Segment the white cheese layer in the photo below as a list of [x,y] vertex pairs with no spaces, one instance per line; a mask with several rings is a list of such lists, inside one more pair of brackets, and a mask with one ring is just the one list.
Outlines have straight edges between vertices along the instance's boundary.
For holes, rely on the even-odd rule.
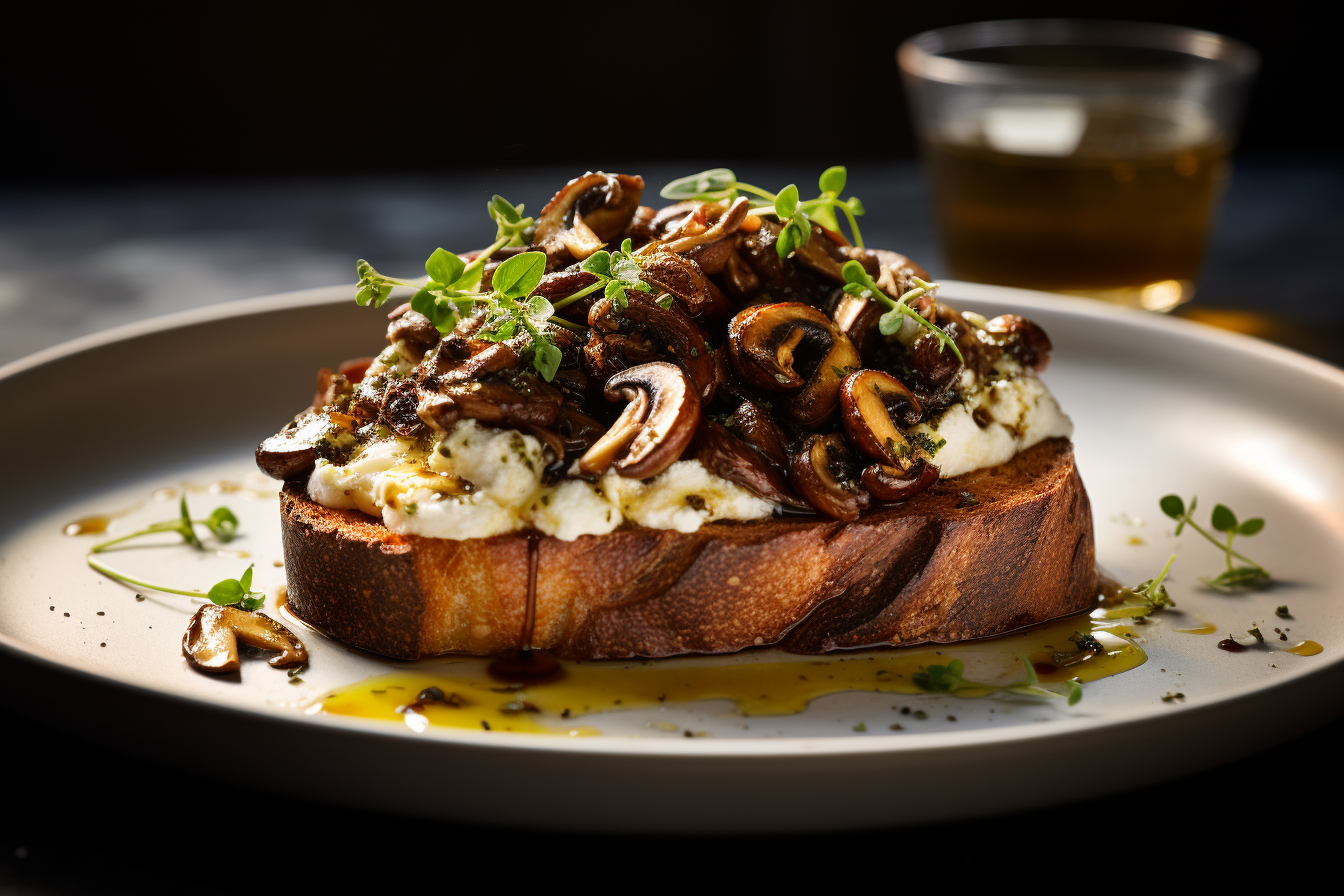
[[[648,482],[623,478],[611,471],[595,484],[571,478],[549,486],[542,485],[543,447],[536,438],[515,431],[494,429],[463,419],[426,452],[411,441],[393,436],[372,441],[343,466],[319,459],[307,485],[310,498],[326,507],[358,509],[381,519],[392,532],[456,540],[484,537],[531,527],[565,541],[611,532],[627,520],[644,527],[692,532],[708,521],[766,519],[776,506],[709,472],[696,460],[680,460]],[[1044,384],[1008,358],[983,382],[964,370],[961,385],[963,400],[909,431],[926,435],[925,445],[941,445],[932,452],[923,451],[947,478],[1009,461],[1016,453],[1051,437],[1070,437],[1074,428]]]
[[771,516],[775,506],[708,472],[697,460],[681,460],[647,483],[609,473],[597,484],[568,479],[551,486],[542,485],[542,446],[535,438],[514,431],[490,429],[464,419],[426,454],[408,441],[394,437],[373,441],[343,466],[319,460],[308,482],[308,495],[323,506],[358,509],[382,520],[392,532],[462,541],[531,527],[568,542],[582,535],[609,533],[627,519],[642,526],[691,532],[704,523],[722,519],[757,519]]
[[963,371],[962,401],[946,409],[939,418],[916,425],[911,432],[926,434],[935,445],[945,439],[944,444],[928,457],[939,467],[941,478],[948,478],[1006,462],[1019,452],[1051,437],[1071,437],[1073,423],[1062,411],[1048,389],[1037,377],[1028,375],[1014,361],[1003,359],[996,367],[995,376],[979,382],[967,371]]

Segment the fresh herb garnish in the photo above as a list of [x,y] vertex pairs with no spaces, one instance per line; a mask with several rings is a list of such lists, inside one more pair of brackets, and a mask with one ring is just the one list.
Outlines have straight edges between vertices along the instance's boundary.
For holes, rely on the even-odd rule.
[[251,590],[253,566],[250,565],[238,579],[225,579],[212,586],[206,596],[214,603],[223,606],[237,606],[244,610],[252,611],[264,607],[265,597],[263,592]]
[[865,214],[863,204],[856,196],[843,200],[838,197],[846,185],[847,169],[843,166],[832,166],[824,171],[818,181],[820,195],[813,199],[800,201],[796,185],[789,185],[776,194],[738,180],[732,170],[724,168],[713,169],[676,179],[665,186],[660,193],[663,198],[675,200],[732,201],[743,191],[765,201],[751,210],[757,214],[775,214],[784,226],[777,242],[777,251],[781,259],[810,239],[812,220],[833,231],[840,232],[837,210],[844,214],[849,224],[853,245],[862,248],[864,243],[855,217]]
[[239,579],[227,579],[217,583],[207,592],[196,590],[180,589],[138,579],[109,567],[90,556],[86,558],[90,567],[116,581],[159,592],[206,599],[223,606],[238,606],[245,610],[255,610],[264,605],[264,593],[251,590],[252,573],[253,567],[249,566]]
[[1169,595],[1163,583],[1176,557],[1173,553],[1156,578],[1146,580],[1133,588],[1120,588],[1118,594],[1122,599],[1140,601],[1144,606],[1138,607],[1145,611],[1142,616],[1177,605]]
[[[1270,581],[1270,573],[1262,566],[1232,548],[1234,539],[1238,536],[1250,537],[1260,532],[1264,526],[1264,520],[1258,517],[1239,522],[1232,510],[1223,504],[1216,504],[1210,518],[1213,529],[1226,535],[1226,542],[1222,541],[1196,523],[1193,516],[1197,503],[1197,496],[1192,496],[1188,509],[1179,495],[1169,494],[1160,499],[1160,506],[1163,513],[1178,522],[1174,535],[1179,536],[1187,524],[1225,554],[1227,569],[1214,577],[1199,577],[1207,586],[1224,593],[1232,593],[1240,589],[1262,587]],[[1248,565],[1236,566],[1233,562],[1234,557]]]
[[1066,699],[1069,706],[1075,704],[1081,699],[1082,689],[1077,682],[1069,680],[1056,685],[1045,685],[1041,683],[1030,660],[1024,655],[1019,657],[1025,669],[1025,676],[1022,680],[1005,685],[992,685],[964,679],[964,662],[953,659],[946,665],[931,665],[912,676],[912,682],[925,691],[955,694],[962,690],[975,690],[985,694],[1007,692],[1023,695]]
[[185,495],[179,501],[179,516],[174,519],[151,524],[144,529],[106,541],[92,547],[89,553],[100,553],[117,544],[146,535],[168,532],[175,532],[183,538],[184,542],[199,550],[203,550],[204,546],[193,528],[197,525],[205,526],[219,541],[229,542],[236,536],[238,524],[236,516],[227,508],[222,506],[215,508],[207,518],[199,520],[191,519]]
[[531,339],[524,356],[547,381],[553,380],[563,353],[538,325],[546,321],[581,333],[583,327],[554,316],[554,308],[545,297],[532,295],[545,272],[547,256],[538,250],[521,253],[504,260],[494,270],[490,293],[479,291],[485,262],[501,247],[526,245],[533,219],[522,217],[523,205],[514,206],[498,195],[486,206],[497,227],[497,239],[468,264],[455,254],[438,247],[424,264],[429,281],[422,284],[381,275],[362,259],[357,264],[358,283],[357,304],[379,307],[386,302],[393,288],[398,285],[418,288],[410,302],[412,309],[425,316],[444,335],[451,333],[461,319],[482,309],[488,317],[475,338],[498,342],[509,340],[525,331]]
[[[627,288],[651,294],[652,288],[641,279],[642,271],[632,249],[632,241],[628,238],[623,241],[620,249],[616,251],[601,250],[586,258],[581,266],[581,270],[596,277],[596,282],[556,302],[553,307],[559,310],[596,291],[603,290],[604,297],[611,300],[616,311],[623,311],[628,307]],[[670,307],[670,302],[660,307]]]
[[846,282],[843,288],[845,292],[860,298],[871,298],[885,305],[890,309],[879,318],[879,330],[884,335],[892,335],[899,331],[905,318],[909,318],[935,336],[940,343],[939,352],[944,347],[950,347],[960,362],[965,360],[955,342],[947,332],[909,306],[908,302],[936,290],[939,285],[914,277],[910,279],[917,285],[894,300],[885,294],[858,260],[849,260],[842,266],[842,273]]

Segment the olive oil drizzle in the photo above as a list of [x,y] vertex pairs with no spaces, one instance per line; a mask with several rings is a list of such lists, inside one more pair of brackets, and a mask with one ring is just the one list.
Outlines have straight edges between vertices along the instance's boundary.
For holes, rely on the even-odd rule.
[[[913,681],[914,673],[959,657],[968,661],[967,676],[987,683],[1021,676],[1017,656],[1026,655],[1043,682],[1093,681],[1133,669],[1147,661],[1128,625],[1082,615],[992,640],[813,656],[790,655],[760,650],[726,657],[688,657],[649,661],[560,662],[538,650],[489,661],[459,658],[450,664],[428,661],[415,668],[330,691],[309,707],[308,712],[399,721],[418,731],[433,726],[569,735],[598,734],[597,728],[571,726],[570,719],[611,711],[656,709],[664,705],[709,700],[730,700],[743,717],[800,714],[815,698],[851,691],[912,695],[925,694]],[[1076,652],[1070,636],[1079,631],[1092,633],[1103,649],[1085,654]],[[558,673],[548,679],[524,678],[541,657],[551,660]],[[427,692],[444,694],[442,701],[416,699]],[[958,691],[959,698],[981,696],[976,690]]]

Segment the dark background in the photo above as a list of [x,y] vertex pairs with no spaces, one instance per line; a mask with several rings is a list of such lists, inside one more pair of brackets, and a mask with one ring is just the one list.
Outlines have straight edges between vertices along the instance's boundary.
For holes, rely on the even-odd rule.
[[[1175,4],[1166,2],[990,2],[802,2],[613,4],[600,2],[389,5],[195,3],[146,13],[117,3],[80,14],[53,3],[36,19],[20,13],[0,55],[8,93],[4,177],[7,182],[418,173],[572,162],[592,168],[649,160],[843,160],[849,163],[914,157],[914,145],[894,60],[894,48],[905,38],[932,27],[988,19],[1059,16],[1161,21],[1218,31],[1248,41],[1263,53],[1263,69],[1250,106],[1241,148],[1246,158],[1338,158],[1330,123],[1338,37],[1301,4]],[[841,110],[860,109],[862,126],[842,124]]]
[[[154,8],[49,6],[7,12],[0,64],[5,94],[0,173],[0,331],[0,361],[93,329],[197,304],[348,279],[355,253],[409,267],[435,245],[473,238],[484,218],[473,197],[469,232],[455,215],[467,187],[525,198],[533,209],[565,172],[643,163],[646,175],[723,164],[804,180],[821,163],[847,162],[880,236],[922,258],[934,248],[893,52],[902,39],[931,27],[988,19],[1059,16],[1159,21],[1205,28],[1249,41],[1264,57],[1197,305],[1273,310],[1323,340],[1318,355],[1339,357],[1339,340],[1318,322],[1344,319],[1338,281],[1344,186],[1335,134],[1338,38],[1305,4],[1045,3],[725,3],[434,6],[202,3]],[[1334,854],[1317,848],[1340,792],[1341,721],[1267,753],[1170,784],[1142,787],[1162,762],[1161,743],[1125,769],[1097,769],[1139,787],[1127,795],[1002,818],[908,830],[762,840],[628,840],[473,829],[303,803],[283,805],[245,785],[222,793],[235,811],[206,820],[192,807],[204,780],[162,769],[154,756],[125,757],[49,724],[0,713],[0,893],[223,892],[272,884],[335,891],[373,873],[381,888],[429,881],[437,887],[526,886],[553,879],[629,887],[754,885],[782,874],[825,873],[831,886],[851,886],[878,873],[890,888],[933,876],[940,888],[969,889],[982,877],[1055,889],[1142,886],[1194,873],[1204,886],[1242,887],[1268,870],[1283,884],[1304,883],[1308,866]],[[243,772],[268,754],[262,743],[255,757],[227,758]],[[842,124],[841,110],[858,108],[864,125]]]

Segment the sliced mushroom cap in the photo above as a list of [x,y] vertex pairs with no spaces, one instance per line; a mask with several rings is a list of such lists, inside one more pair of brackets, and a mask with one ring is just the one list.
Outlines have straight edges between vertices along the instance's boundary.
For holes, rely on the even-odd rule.
[[859,486],[857,461],[840,433],[814,434],[806,439],[800,451],[791,457],[788,472],[789,481],[814,509],[835,519],[850,521],[857,519],[870,500],[868,494]]
[[308,654],[302,642],[284,626],[264,614],[245,611],[235,607],[205,604],[192,617],[182,642],[183,655],[194,668],[207,673],[225,673],[239,670],[240,663],[237,641],[262,649],[280,652],[268,661],[270,666],[277,667],[294,666],[307,662]]
[[803,509],[810,508],[809,504],[798,496],[782,472],[774,466],[751,446],[735,436],[721,424],[708,419],[703,419],[694,447],[695,456],[705,468],[719,477],[740,485],[758,497],[782,505]]
[[705,274],[696,262],[682,256],[665,252],[656,252],[640,260],[641,278],[652,286],[674,296],[690,316],[725,316],[730,306],[726,298],[718,288]]
[[256,463],[261,471],[274,479],[285,480],[306,476],[313,468],[318,455],[317,444],[330,429],[330,421],[326,416],[309,407],[298,415],[278,433],[264,440],[255,451]]
[[643,479],[658,475],[679,458],[696,433],[701,417],[700,405],[695,382],[678,366],[665,362],[655,362],[628,369],[610,377],[603,392],[608,401],[626,400],[627,407],[608,431],[579,460],[579,471],[589,475],[599,475],[612,467],[625,478]]
[[401,380],[390,385],[384,394],[379,412],[379,420],[399,435],[410,438],[416,437],[424,432],[427,422],[419,415],[419,406],[422,398],[420,389],[415,382],[408,380]]
[[801,303],[778,303],[750,308],[740,313],[730,322],[728,343],[731,359],[739,374],[751,385],[775,391],[796,391],[785,404],[786,413],[804,426],[814,427],[825,421],[837,407],[840,380],[861,363],[858,353],[850,341],[822,311]]
[[742,402],[727,421],[732,432],[757,451],[771,464],[782,470],[788,465],[788,454],[785,444],[784,434],[767,409],[755,401],[748,399]]
[[759,278],[749,265],[742,258],[736,245],[726,259],[722,272],[726,290],[738,298],[745,298],[757,295],[761,289],[761,282]]
[[854,295],[838,290],[839,295],[832,313],[832,318],[840,330],[851,340],[860,356],[866,359],[882,339],[878,326],[880,318],[887,309],[874,299]]
[[472,381],[442,383],[435,389],[423,389],[416,410],[417,418],[435,428],[446,431],[460,418],[470,418],[489,425],[515,427],[552,425],[558,418],[563,395],[529,371],[506,370]]
[[581,261],[602,248],[624,230],[638,209],[644,181],[638,176],[613,175],[602,172],[589,172],[568,182],[540,212],[532,241],[552,258],[566,254]]
[[405,303],[393,310],[388,316],[390,321],[386,335],[387,342],[391,343],[402,341],[422,354],[440,341],[441,334],[428,318],[418,312],[412,310],[409,303]]
[[984,329],[1003,350],[1026,368],[1040,372],[1048,367],[1052,350],[1051,340],[1042,328],[1029,319],[1013,314],[1005,314],[989,320]]
[[815,273],[839,284],[846,282],[841,270],[850,257],[845,250],[847,243],[837,242],[844,239],[840,235],[813,223],[812,228],[812,236],[806,244],[795,248],[793,257],[801,264]]
[[481,377],[491,373],[515,368],[519,366],[520,358],[514,347],[507,343],[495,343],[480,341],[472,341],[473,353],[466,359],[449,363],[444,356],[440,355],[435,366],[435,377],[439,383],[445,384],[463,382]]
[[922,408],[917,398],[900,380],[885,372],[866,369],[847,375],[841,383],[840,396],[844,429],[854,447],[867,456],[894,466],[903,471],[909,468],[917,459],[908,441],[897,425],[897,419],[909,426],[920,421]]
[[[675,253],[684,253],[732,237],[737,231],[749,213],[749,201],[744,197],[740,197],[715,220],[712,225],[702,230],[688,227],[688,221],[683,221],[679,229],[687,232],[683,235],[674,230],[662,240],[650,243],[636,251],[639,255],[650,254],[656,251]],[[710,205],[702,205],[701,213],[710,208]]]
[[871,465],[862,472],[861,481],[863,488],[879,501],[889,502],[905,500],[923,491],[938,481],[940,474],[939,468],[920,457],[906,469],[880,464]]
[[716,383],[714,364],[705,336],[697,324],[673,304],[666,308],[662,307],[655,296],[638,290],[626,290],[626,307],[618,312],[610,299],[604,299],[593,306],[589,314],[590,338],[584,349],[584,365],[591,375],[605,379],[622,369],[671,357],[690,375],[702,402],[708,402],[713,396]]

